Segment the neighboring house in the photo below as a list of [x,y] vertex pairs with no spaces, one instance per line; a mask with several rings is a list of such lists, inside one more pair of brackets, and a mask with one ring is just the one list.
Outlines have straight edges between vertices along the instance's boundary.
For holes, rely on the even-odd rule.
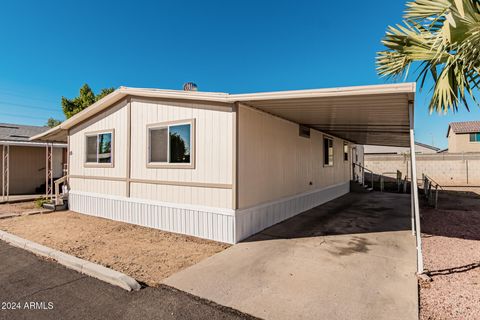
[[245,94],[235,94],[132,88],[120,88],[58,126],[31,139],[37,141],[68,142],[69,152],[68,178],[70,189],[68,202],[70,209],[78,212],[230,243],[235,243],[276,223],[349,192],[353,172],[352,145],[372,144],[408,147],[413,138],[413,107],[415,84],[402,84]]
[[480,121],[468,121],[466,122],[454,122],[450,123],[447,133],[448,143],[448,153],[461,153],[480,152]]
[[[30,137],[48,131],[48,127],[31,126],[12,124],[0,123],[0,142],[2,161],[0,165],[2,170],[1,183],[2,195],[40,194],[45,192],[46,169],[46,143],[29,141]],[[54,151],[54,158],[53,167],[54,177],[62,177],[63,164],[66,160],[66,144],[55,144],[53,149]]]
[[[406,154],[410,152],[410,148],[404,147],[379,146],[366,145],[364,147],[364,154],[367,155],[372,154],[383,155],[394,154],[392,155],[399,154]],[[418,154],[432,154],[436,153],[440,151],[440,149],[429,145],[418,142],[415,142],[415,152]]]

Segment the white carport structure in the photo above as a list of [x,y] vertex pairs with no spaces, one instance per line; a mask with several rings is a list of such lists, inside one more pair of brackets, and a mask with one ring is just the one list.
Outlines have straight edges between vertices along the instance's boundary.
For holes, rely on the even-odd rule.
[[[64,122],[60,125],[31,139],[52,142],[66,142],[69,129],[124,98],[128,96],[195,101],[205,101],[232,104],[243,104],[299,124],[307,126],[360,145],[376,145],[406,147],[410,147],[411,165],[415,169],[414,134],[414,113],[415,83],[394,84],[350,87],[327,89],[303,90],[245,94],[234,94],[131,88],[121,87],[114,92],[80,113]],[[419,207],[416,170],[412,170],[412,230],[416,236],[418,257],[418,273],[423,273],[423,266],[421,248]]]
[[245,94],[235,95],[236,100],[247,105],[300,124],[308,126],[355,143],[361,145],[372,145],[410,147],[412,186],[411,190],[412,232],[416,235],[417,251],[417,271],[420,275],[423,271],[418,191],[416,172],[416,159],[414,149],[414,101],[416,89],[415,83],[402,83],[402,84],[353,87],[326,89]]

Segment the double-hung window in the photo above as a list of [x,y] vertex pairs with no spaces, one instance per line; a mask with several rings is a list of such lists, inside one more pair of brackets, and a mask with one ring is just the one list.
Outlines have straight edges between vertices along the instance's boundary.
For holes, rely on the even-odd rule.
[[470,133],[470,142],[480,142],[480,132],[478,133]]
[[194,148],[193,142],[194,128],[194,120],[187,120],[185,121],[167,122],[148,126],[147,134],[148,138],[148,143],[147,166],[153,166],[186,167],[193,167],[194,161],[194,156],[193,152]]
[[113,131],[105,131],[107,132],[92,133],[86,134],[86,152],[85,163],[88,164],[113,165]]
[[323,142],[324,142],[323,145],[324,162],[324,166],[333,166],[334,156],[333,139],[329,137],[324,137]]

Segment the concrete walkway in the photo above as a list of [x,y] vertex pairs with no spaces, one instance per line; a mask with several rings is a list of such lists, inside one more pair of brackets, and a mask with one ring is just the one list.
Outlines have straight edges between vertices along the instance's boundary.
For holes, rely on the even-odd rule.
[[166,284],[201,297],[265,319],[418,319],[418,298],[416,275],[415,241],[410,230],[410,195],[375,193],[351,193],[272,227],[229,249],[166,279]]

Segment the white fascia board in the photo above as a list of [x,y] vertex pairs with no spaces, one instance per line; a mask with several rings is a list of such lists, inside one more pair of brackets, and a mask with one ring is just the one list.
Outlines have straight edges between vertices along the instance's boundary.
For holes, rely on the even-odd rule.
[[402,93],[412,95],[415,93],[416,88],[415,83],[401,83],[399,84],[392,84],[346,87],[332,88],[305,90],[283,91],[259,93],[230,95],[230,98],[238,102],[246,101],[265,100],[290,99],[313,98],[347,96],[372,95]]

